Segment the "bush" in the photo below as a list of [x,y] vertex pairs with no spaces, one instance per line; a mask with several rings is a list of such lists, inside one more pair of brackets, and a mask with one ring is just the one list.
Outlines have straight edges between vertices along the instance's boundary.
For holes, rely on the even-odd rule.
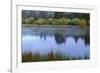
[[67,25],[71,23],[71,19],[67,18],[66,21],[66,23]]
[[26,23],[24,24],[30,24],[30,20],[27,18],[26,17],[23,21]]
[[90,20],[82,19],[75,18],[71,20],[72,19],[67,18],[63,18],[65,17],[58,19],[49,18],[47,19],[37,18],[33,18],[32,17],[28,18],[22,18],[22,24],[29,24],[42,25],[77,25],[81,27],[86,27],[90,25]]
[[34,22],[34,18],[30,17],[31,18],[28,18],[30,24],[33,24]]
[[75,19],[72,19],[71,24],[74,25],[78,25],[80,21],[81,20],[77,18],[73,18]]
[[39,19],[39,17],[34,17],[34,21]]
[[49,19],[45,20],[45,24],[49,24],[52,25],[53,23],[53,18],[47,18]]
[[87,21],[84,19],[80,19],[79,24],[79,26],[85,28],[83,27],[87,27]]
[[45,20],[43,19],[37,19],[39,20],[35,20],[34,23],[35,24],[39,25],[43,25],[45,22]]
[[71,21],[71,19],[61,18],[59,19],[54,19],[53,24],[58,25],[66,25],[70,23]]
[[22,24],[33,24],[34,20],[35,19],[31,17],[29,18],[22,18]]
[[52,23],[52,25],[58,25],[58,20],[56,19],[54,19]]
[[65,25],[66,23],[66,19],[65,18],[61,18],[58,20],[58,24],[61,25]]

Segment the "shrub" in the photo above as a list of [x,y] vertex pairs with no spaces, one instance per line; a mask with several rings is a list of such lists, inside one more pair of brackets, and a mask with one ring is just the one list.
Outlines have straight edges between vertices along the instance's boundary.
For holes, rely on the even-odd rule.
[[71,19],[61,18],[59,19],[54,19],[53,24],[60,25],[65,25],[69,24],[70,21],[71,23]]
[[87,27],[87,21],[84,19],[80,19],[79,24],[79,26],[83,28]]
[[72,19],[71,24],[74,25],[78,25],[80,21],[81,20],[77,18],[73,18],[75,19]]
[[65,18],[61,18],[58,20],[58,24],[61,25],[65,25],[66,23],[66,19]]
[[28,18],[25,18],[24,20],[25,24],[30,24],[30,22]]
[[45,22],[45,20],[43,19],[37,19],[39,20],[35,20],[34,23],[35,24],[39,25],[43,25]]
[[28,18],[30,24],[33,24],[34,22],[34,18],[30,17],[31,18]]
[[22,18],[22,24],[29,24],[42,25],[77,25],[81,27],[86,27],[90,25],[90,20],[83,19],[73,18],[72,20],[68,18],[64,18],[64,17],[59,19],[47,18],[49,19],[38,18],[34,17],[36,18],[29,17],[31,18]]
[[71,20],[72,19],[67,18],[66,20],[66,24],[70,24]]
[[54,19],[52,23],[53,25],[57,25],[59,23],[58,20],[59,19]]
[[31,17],[29,18],[22,18],[22,24],[33,24],[34,20],[35,19]]
[[53,18],[48,18],[45,22],[45,24],[49,24],[52,25],[53,23]]
[[39,19],[39,17],[34,17],[34,21]]

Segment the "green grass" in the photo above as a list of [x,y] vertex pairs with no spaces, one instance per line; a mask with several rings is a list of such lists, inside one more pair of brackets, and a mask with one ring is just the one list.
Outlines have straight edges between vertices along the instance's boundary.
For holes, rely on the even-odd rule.
[[51,51],[51,52],[45,55],[41,55],[41,54],[37,52],[33,54],[32,53],[32,52],[25,53],[27,52],[22,53],[22,62],[33,62],[46,61],[56,61],[69,60],[76,60],[89,59],[88,55],[85,55],[83,59],[81,56],[75,57],[77,56],[68,56],[70,55],[65,56],[65,55],[58,52],[54,53]]

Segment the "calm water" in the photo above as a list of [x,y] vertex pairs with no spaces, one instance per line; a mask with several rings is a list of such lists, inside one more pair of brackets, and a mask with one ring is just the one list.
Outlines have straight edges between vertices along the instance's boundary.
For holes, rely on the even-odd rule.
[[75,56],[79,56],[83,57],[87,55],[88,57],[90,54],[90,50],[89,29],[87,28],[83,28],[85,29],[78,27],[22,27],[22,51],[24,52],[28,51],[26,52],[31,51],[34,55],[34,53],[38,52],[43,55],[46,54],[50,53],[52,51],[54,53],[59,52],[65,55]]

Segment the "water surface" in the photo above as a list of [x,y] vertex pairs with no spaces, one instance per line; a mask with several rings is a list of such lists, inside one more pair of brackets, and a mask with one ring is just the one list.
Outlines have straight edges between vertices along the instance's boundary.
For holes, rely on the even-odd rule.
[[53,53],[57,53],[58,52],[66,56],[71,56],[75,57],[74,56],[78,57],[79,56],[83,58],[87,55],[89,58],[90,56],[90,44],[89,33],[89,29],[87,28],[82,28],[78,27],[74,26],[76,27],[22,27],[22,52],[26,52],[31,51],[34,55],[37,52],[41,54],[39,55],[45,55],[51,52],[52,51]]

